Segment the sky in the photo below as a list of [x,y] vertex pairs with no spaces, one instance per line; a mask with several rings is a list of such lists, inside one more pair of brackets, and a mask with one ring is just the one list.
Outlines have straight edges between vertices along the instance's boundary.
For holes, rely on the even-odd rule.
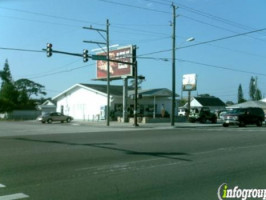
[[[100,48],[95,44],[84,43],[83,40],[103,41],[102,37],[95,31],[83,29],[84,26],[102,29],[106,29],[106,20],[109,19],[110,25],[110,45],[137,45],[138,72],[147,78],[142,85],[142,89],[165,88],[172,89],[172,32],[173,10],[172,3],[177,6],[176,13],[176,93],[181,94],[182,78],[184,74],[197,74],[197,91],[193,91],[191,95],[209,94],[220,98],[224,101],[237,101],[237,92],[239,84],[243,85],[244,99],[249,99],[249,83],[252,76],[257,77],[257,84],[265,98],[266,95],[266,0],[133,0],[55,0],[0,0],[0,71],[4,66],[5,60],[8,60],[11,72],[14,80],[26,78],[46,86],[47,97],[53,97],[77,83],[106,84],[106,82],[93,80],[96,76],[96,62],[91,60],[84,64],[82,57],[54,54],[49,58],[41,50],[45,48],[47,43],[52,43],[55,50],[77,53],[82,53],[83,49],[88,49],[90,54],[93,54],[92,49]],[[122,80],[112,81],[110,85],[123,85]],[[189,42],[185,41],[192,36],[196,40]],[[183,92],[183,97],[187,96],[187,92]]]

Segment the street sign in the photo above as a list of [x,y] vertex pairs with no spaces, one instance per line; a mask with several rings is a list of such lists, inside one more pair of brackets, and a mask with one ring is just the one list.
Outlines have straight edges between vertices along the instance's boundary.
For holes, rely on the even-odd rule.
[[92,60],[107,60],[107,56],[105,55],[92,55]]

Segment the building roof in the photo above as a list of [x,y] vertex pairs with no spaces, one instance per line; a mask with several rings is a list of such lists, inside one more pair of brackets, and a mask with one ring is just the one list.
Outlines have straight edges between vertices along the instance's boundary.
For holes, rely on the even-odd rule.
[[[172,91],[166,88],[159,88],[157,89],[142,90],[140,89],[138,90],[138,94],[140,94],[144,97],[171,97],[172,95]],[[134,94],[134,90],[128,92],[129,94],[130,95]],[[177,94],[176,96],[178,96]]]
[[226,105],[223,101],[216,97],[194,97],[194,99],[195,99],[203,106],[226,106]]
[[[107,85],[93,84],[89,84],[79,83],[81,84],[76,84],[73,86],[62,92],[53,98],[53,100],[58,100],[56,99],[60,98],[70,91],[74,91],[77,87],[81,87],[86,89],[96,91],[104,95],[108,94],[107,93]],[[138,91],[139,94],[142,94],[143,97],[170,97],[173,95],[172,94],[171,90],[164,88],[159,88],[159,89],[139,90]],[[115,85],[110,85],[110,95],[113,96],[117,96],[122,97],[123,95],[123,86]],[[131,89],[133,88],[129,88],[128,94],[130,97],[130,95],[134,94],[134,90]]]
[[[110,91],[110,95],[115,96],[122,96],[123,94],[123,86],[114,85],[110,85],[109,89]],[[93,89],[106,94],[107,92],[107,85],[91,84],[79,84],[89,88]]]
[[248,101],[243,103],[242,103],[229,106],[226,108],[238,108],[253,107],[259,107],[263,109],[266,109],[266,102],[260,101]]
[[[102,94],[102,95],[106,95],[107,93],[107,85],[88,84],[76,84],[66,90],[62,92],[56,96],[51,99],[55,101],[63,96],[67,93],[71,91],[73,91],[77,88],[83,88],[89,90],[96,91]],[[113,96],[122,96],[123,92],[123,86],[111,85],[110,86],[110,95]]]

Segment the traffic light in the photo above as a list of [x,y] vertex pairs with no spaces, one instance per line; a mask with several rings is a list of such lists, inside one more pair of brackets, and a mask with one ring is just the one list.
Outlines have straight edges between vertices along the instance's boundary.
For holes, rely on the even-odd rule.
[[89,58],[88,54],[88,50],[86,49],[84,49],[83,52],[83,62],[87,62]]
[[51,57],[52,55],[52,44],[51,43],[47,43],[47,48],[46,49],[47,53],[47,57]]

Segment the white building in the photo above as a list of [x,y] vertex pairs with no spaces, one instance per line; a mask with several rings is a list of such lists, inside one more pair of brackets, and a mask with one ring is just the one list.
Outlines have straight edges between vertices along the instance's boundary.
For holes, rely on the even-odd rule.
[[[75,85],[64,91],[53,98],[57,105],[57,111],[73,117],[78,120],[96,120],[105,119],[105,113],[107,102],[107,85],[85,84],[75,84]],[[142,90],[139,91],[139,94],[142,94],[142,98],[138,100],[139,106],[139,113],[144,116],[155,117],[160,115],[162,104],[166,111],[166,112],[170,113],[171,107],[171,99],[168,98],[173,94],[170,90],[163,88],[162,89]],[[110,112],[114,119],[118,116],[122,116],[123,100],[123,86],[110,85]],[[133,110],[134,104],[131,91],[129,91],[128,105],[128,109],[127,109],[129,117],[133,115]]]
[[[211,111],[214,112],[225,109],[226,105],[223,101],[216,97],[212,97],[212,96],[210,97],[193,97],[191,101],[190,102],[190,107],[193,108],[198,108],[205,107],[205,106],[210,108]],[[187,102],[183,107],[187,108]]]

